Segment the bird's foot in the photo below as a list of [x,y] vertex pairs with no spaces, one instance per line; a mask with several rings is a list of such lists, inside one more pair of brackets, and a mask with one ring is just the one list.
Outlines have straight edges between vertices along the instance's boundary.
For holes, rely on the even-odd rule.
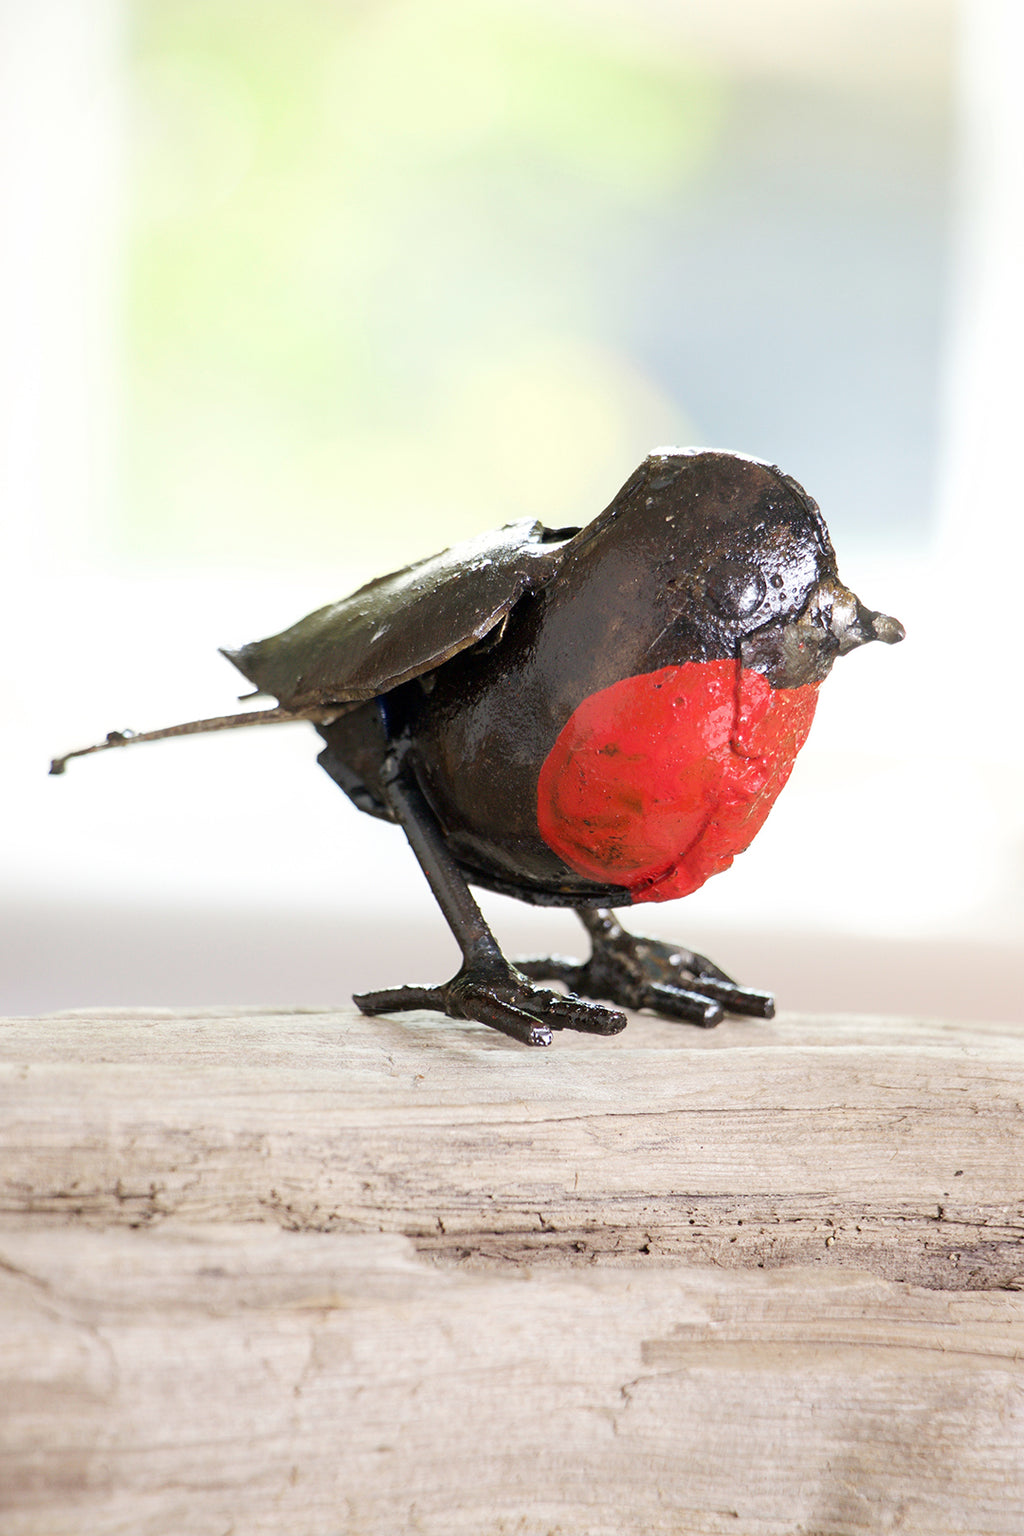
[[549,1046],[553,1030],[568,1029],[609,1036],[626,1028],[625,1014],[593,1002],[534,986],[522,972],[499,955],[467,962],[452,980],[438,987],[407,986],[354,996],[354,1001],[364,1014],[372,1015],[416,1009],[431,1009],[457,1019],[474,1019],[530,1046]]
[[676,945],[627,933],[610,912],[580,912],[592,940],[592,957],[582,964],[557,956],[516,961],[519,970],[535,980],[559,980],[579,996],[602,999],[636,1011],[645,1008],[669,1018],[687,1021],[708,1029],[718,1024],[726,1012],[769,1019],[774,1016],[774,1000],[770,994],[741,987],[706,957]]

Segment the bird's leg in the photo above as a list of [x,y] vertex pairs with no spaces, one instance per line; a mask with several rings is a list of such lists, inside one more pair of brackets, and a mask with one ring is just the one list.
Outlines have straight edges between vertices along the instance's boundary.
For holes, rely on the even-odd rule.
[[532,985],[525,975],[505,959],[444,840],[439,826],[412,773],[396,760],[391,761],[382,782],[388,804],[400,823],[461,950],[464,962],[454,979],[438,987],[408,986],[354,996],[358,1008],[370,1015],[421,1008],[437,1010],[453,1018],[472,1018],[529,1045],[549,1045],[552,1030],[566,1028],[599,1034],[617,1034],[627,1025],[622,1012]]
[[520,970],[536,979],[557,979],[582,996],[598,998],[632,1009],[646,1008],[668,1017],[687,1021],[706,1028],[718,1024],[726,1012],[770,1019],[775,1014],[772,995],[741,987],[704,956],[675,945],[627,933],[610,910],[580,908],[577,913],[590,935],[592,947],[591,959],[581,964],[559,957],[517,961]]

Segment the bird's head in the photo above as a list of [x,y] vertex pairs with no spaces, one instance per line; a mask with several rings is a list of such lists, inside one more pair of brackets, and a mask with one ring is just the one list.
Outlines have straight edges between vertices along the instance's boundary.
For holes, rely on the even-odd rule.
[[745,665],[764,674],[774,687],[795,687],[823,680],[836,658],[874,639],[893,644],[905,637],[898,620],[868,609],[840,580],[827,528],[815,502],[796,481],[764,462],[726,452],[665,450],[651,455],[631,484],[632,513],[644,526],[643,541],[679,639],[691,652],[709,658],[739,656]]

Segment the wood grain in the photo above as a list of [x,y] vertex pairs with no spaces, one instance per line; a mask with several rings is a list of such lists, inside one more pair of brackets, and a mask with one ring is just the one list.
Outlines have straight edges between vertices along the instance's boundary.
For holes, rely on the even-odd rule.
[[1007,1535],[1024,1531],[1024,1274],[1021,1143],[1024,1029],[793,1016],[768,1024],[734,1021],[709,1034],[639,1018],[615,1041],[563,1037],[534,1053],[479,1028],[425,1016],[371,1020],[350,1013],[213,1011],[67,1014],[0,1025],[0,1529],[4,1536],[225,1536],[236,1533],[498,1536],[710,1536]]
[[331,1533],[608,1533],[920,1533],[1019,1533],[1024,1489],[1024,1296],[916,1291],[849,1271],[612,1270],[469,1273],[426,1269],[403,1238],[283,1233],[266,1226],[254,1230],[78,1233],[73,1246],[57,1231],[4,1235],[4,1450],[0,1466],[5,1536],[266,1532],[327,1536]]
[[478,1026],[418,1015],[370,1021],[355,1013],[221,1012],[85,1014],[9,1023],[0,1030],[5,1109],[0,1120],[1,1213],[97,1226],[269,1220],[295,1231],[399,1232],[440,1262],[584,1265],[594,1262],[715,1264],[747,1268],[845,1264],[928,1287],[979,1289],[1024,1285],[1022,1142],[1024,1029],[789,1016],[771,1024],[731,1021],[708,1033],[640,1017],[614,1041],[564,1035],[546,1052],[530,1051]]

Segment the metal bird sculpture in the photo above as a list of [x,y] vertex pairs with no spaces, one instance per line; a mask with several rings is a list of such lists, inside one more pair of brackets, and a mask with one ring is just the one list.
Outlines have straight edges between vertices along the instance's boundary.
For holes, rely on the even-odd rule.
[[[116,733],[86,752],[173,735],[298,719],[313,721],[325,743],[318,761],[361,811],[401,825],[464,956],[459,973],[444,985],[403,987],[358,995],[357,1006],[371,1014],[422,1008],[480,1021],[528,1045],[548,1045],[556,1028],[614,1035],[627,1025],[623,1008],[646,1009],[708,1027],[727,1012],[772,1017],[772,996],[741,987],[704,956],[623,930],[612,910],[689,895],[749,845],[785,783],[811,726],[818,690],[836,658],[873,639],[891,644],[904,638],[897,620],[869,610],[841,583],[821,511],[799,484],[772,465],[725,451],[668,450],[648,456],[604,512],[584,528],[549,529],[534,521],[517,522],[374,581],[278,635],[225,653],[260,693],[276,697],[279,707],[138,734]],[[576,908],[591,940],[591,958],[507,961],[469,890],[473,884],[532,903]],[[567,995],[537,984],[562,982]]]

